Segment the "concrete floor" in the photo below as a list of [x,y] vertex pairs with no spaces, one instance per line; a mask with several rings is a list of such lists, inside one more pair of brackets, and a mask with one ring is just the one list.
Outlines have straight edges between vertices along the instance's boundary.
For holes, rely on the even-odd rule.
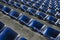
[[[4,14],[1,12],[0,13],[0,21],[1,21],[6,24],[6,25],[14,30],[22,36],[23,36],[29,40],[47,40],[45,37],[40,34],[33,31],[29,28],[24,25],[21,24],[17,21]],[[4,3],[1,3],[0,1],[0,4],[2,4],[6,6],[8,6],[12,9],[17,10],[17,12],[22,13],[25,15],[30,17],[31,18],[35,19],[44,24],[48,26],[50,26],[55,29],[60,31],[60,28],[51,24],[50,24],[47,22],[37,18],[37,17],[30,15],[29,14],[29,13],[24,12],[18,9],[19,8],[15,8],[12,6],[8,5]]]

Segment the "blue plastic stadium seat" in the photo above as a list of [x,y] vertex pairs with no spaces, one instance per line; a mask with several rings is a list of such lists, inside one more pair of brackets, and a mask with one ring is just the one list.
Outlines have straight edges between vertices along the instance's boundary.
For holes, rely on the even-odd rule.
[[58,19],[52,16],[48,16],[46,19],[47,21],[53,24],[58,20]]
[[20,0],[21,3],[26,4],[27,1],[25,0]]
[[32,15],[35,15],[36,11],[34,8],[28,8],[27,11],[28,12]]
[[41,2],[44,2],[46,0],[41,0]]
[[58,8],[60,8],[60,4],[58,4]]
[[20,7],[22,11],[27,11],[28,7],[24,5],[20,5],[22,6]]
[[3,13],[8,14],[11,10],[9,7],[5,6],[4,7],[2,10],[2,12],[5,12]]
[[6,27],[0,34],[0,40],[14,40],[17,36],[18,34],[14,31],[11,29]]
[[55,12],[58,14],[55,16],[60,17],[60,13],[59,12]]
[[49,1],[51,0],[47,1],[43,4],[48,5],[49,5]]
[[39,32],[39,30],[45,25],[36,20],[32,20],[29,24],[29,28],[30,27]]
[[22,37],[21,36],[20,40],[28,40],[26,38]]
[[41,4],[45,7],[48,7],[50,5],[46,4]]
[[48,8],[47,8],[42,5],[43,6],[40,6],[39,10],[41,11],[46,12]]
[[18,11],[12,10],[8,15],[13,18],[16,19],[18,18],[20,13],[16,12]]
[[31,2],[26,2],[26,5],[30,7],[34,4]]
[[21,0],[16,0],[17,2],[21,2]]
[[6,25],[0,21],[0,30]]
[[14,5],[16,8],[20,8],[20,4],[18,2],[14,2]]
[[[40,5],[43,3],[40,1],[35,2]],[[40,3],[39,4],[39,2],[40,2]]]
[[33,3],[33,7],[36,9],[37,9],[41,6],[40,5],[39,3],[35,3],[34,5]]
[[60,12],[60,7],[56,9],[56,10]]
[[4,3],[8,3],[9,0],[3,0]]
[[47,36],[48,37],[56,38],[59,34],[60,32],[52,28],[48,27],[47,28],[43,33],[43,35]]
[[32,3],[34,3],[38,0],[31,0]]
[[44,2],[41,1],[36,2],[40,5]]
[[54,6],[55,6],[54,2],[53,2],[49,5]]
[[22,15],[18,18],[19,22],[25,23],[23,24],[27,25],[29,23],[30,19],[28,16]]
[[48,9],[47,12],[48,13],[52,15],[55,15],[56,13],[56,11],[52,9]]
[[56,7],[55,6],[51,6],[48,8],[55,10]]
[[10,5],[14,5],[14,0],[13,2],[12,0],[7,3]]
[[37,17],[42,19],[45,20],[45,18],[47,15],[43,12],[37,12],[36,15],[39,16]]
[[49,0],[45,1],[45,4],[49,4],[50,2],[50,0],[48,1]]
[[0,5],[0,10],[2,10],[4,6],[1,4]]

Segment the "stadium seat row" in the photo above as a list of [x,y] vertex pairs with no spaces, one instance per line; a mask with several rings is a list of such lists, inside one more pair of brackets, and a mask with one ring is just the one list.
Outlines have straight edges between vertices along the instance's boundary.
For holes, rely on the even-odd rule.
[[[52,9],[55,9],[54,1],[53,4],[51,3],[49,7],[49,2],[50,2],[50,0],[45,0],[45,1],[42,1],[43,0],[37,1],[36,3],[33,4],[31,1],[29,1],[27,2],[26,0],[21,0],[20,2],[24,3],[26,5],[30,6],[30,7],[32,6],[32,7],[39,9],[40,5],[44,5],[45,7],[48,7]],[[42,2],[41,1],[42,1]]]
[[[30,6],[33,6],[30,4],[34,3],[32,1],[36,2],[33,4],[37,3],[37,5],[40,4],[42,4],[44,1],[44,6],[48,6],[49,2],[50,2],[50,0],[38,0],[39,1],[35,0],[28,1],[26,0],[18,0],[18,2],[21,2]],[[55,0],[54,2],[51,0],[52,2],[51,3],[50,5],[54,6],[55,2],[54,4]],[[7,3],[9,0],[3,0],[3,2]],[[12,0],[10,0],[10,1],[11,1]],[[38,6],[36,6],[36,7],[37,7]],[[53,10],[53,7],[52,8]]]
[[[39,18],[45,20],[50,23],[58,26],[60,26],[60,19],[56,18],[52,16],[45,14],[44,12],[37,11],[33,8],[30,7],[29,8],[26,5],[21,5],[16,2],[13,2],[17,4],[11,4],[18,8],[20,7],[21,10],[26,11],[32,15],[37,15],[39,19]],[[9,15],[12,16],[12,13],[9,11],[12,10],[9,8],[8,7],[4,7],[2,11],[4,12],[4,11],[7,11],[8,14],[10,12],[10,14]],[[49,12],[52,12],[53,14],[55,14],[55,11],[54,10],[51,10],[51,11],[48,10],[48,14]],[[18,14],[17,17],[19,16],[19,13],[17,13],[15,12],[15,14]],[[56,13],[57,16],[59,14],[58,12]],[[13,1],[11,1],[12,3]],[[8,10],[5,10],[8,9]],[[15,18],[16,19],[16,17]],[[14,10],[13,10],[14,11]],[[54,13],[53,12],[54,12]],[[60,16],[60,15],[59,15]]]
[[[52,17],[54,16],[49,16],[45,14],[42,12],[37,12],[36,14],[38,17],[51,23],[59,26],[60,24],[59,25],[60,21],[59,23],[60,20],[56,18]],[[18,19],[19,21],[18,17],[21,16],[20,13],[19,13],[12,9],[12,11],[9,7],[5,6],[4,6],[1,11],[7,14],[11,17],[15,19]],[[1,6],[3,6],[2,4]],[[7,9],[8,9],[8,10],[7,11]]]
[[18,40],[19,37],[19,40],[28,40],[26,38],[22,37],[20,39],[20,35],[10,28],[6,26],[3,22],[0,21],[0,40]]
[[19,2],[23,3],[23,4],[27,2],[35,3],[39,1],[43,1],[42,2],[45,0],[16,0]]
[[[31,7],[32,5],[36,3],[40,5],[44,2],[44,0],[40,0],[33,3],[32,1],[26,1],[22,0],[24,1],[21,0],[20,2]],[[32,0],[34,1],[36,0]]]
[[[59,12],[56,12],[56,10],[54,10],[55,6],[54,7],[53,6],[51,6],[51,4],[49,5],[49,1],[46,1],[45,2],[41,4],[41,6],[39,6],[40,4],[38,3],[33,4],[34,7],[36,6],[36,8],[38,8],[40,11],[42,11],[52,15],[54,16],[60,17],[60,13]],[[14,5],[15,7],[22,9],[23,11],[26,11],[29,7],[26,6],[26,5],[21,5],[18,2],[14,2],[15,1],[9,0],[9,1],[3,0],[3,2],[10,4],[10,5]],[[31,2],[26,2],[32,6]],[[35,8],[33,8],[35,10]],[[25,4],[27,4],[25,3]],[[34,6],[34,5],[36,5]],[[48,7],[48,6],[50,6]],[[41,3],[41,2],[40,3]],[[38,7],[39,7],[39,8]],[[57,8],[56,8],[57,9]],[[37,11],[37,10],[36,11]]]
[[58,1],[56,1],[56,8],[57,6],[56,10],[60,12],[60,0]]
[[[32,5],[32,3],[30,2],[26,2],[25,4],[31,6],[33,6],[34,9],[37,9],[44,12],[51,14],[51,15],[59,17],[60,15],[59,16],[60,13],[57,14],[56,10],[54,9],[56,9],[55,4],[54,2],[52,6],[52,2],[51,4],[49,4],[49,0],[48,0],[43,3],[39,2],[42,4],[40,4],[37,2]],[[26,3],[27,3],[28,4],[26,4]],[[48,8],[48,6],[49,6],[49,7]]]
[[[60,32],[48,26],[48,27],[40,22],[34,19],[31,19],[31,18],[27,16],[22,14],[23,13],[19,13],[12,9],[11,10],[7,12],[7,10],[6,11],[4,10],[3,9],[5,9],[6,6],[3,7],[2,11],[3,12],[13,18],[18,20],[20,22],[26,25],[34,30],[35,30],[39,33],[42,33],[44,37],[45,36],[48,38],[52,39],[56,40],[54,39],[59,39],[60,35]],[[6,8],[8,9],[10,8]],[[1,4],[0,3],[0,5],[1,5]]]
[[[54,2],[51,0],[52,2],[49,4],[49,2],[50,0],[46,0],[46,1],[44,1],[44,3],[43,2],[39,2],[43,0],[38,1],[37,2],[33,4],[32,2],[29,1],[27,2],[25,1],[25,5],[30,6],[30,7],[32,6],[34,9],[37,9],[39,10],[48,13],[54,16],[56,16],[60,18],[60,13],[59,12],[56,12],[56,10],[60,10],[56,7],[55,1]],[[24,0],[22,1],[22,3],[24,3]],[[21,2],[21,1],[20,1]],[[48,6],[49,6],[49,7]]]

